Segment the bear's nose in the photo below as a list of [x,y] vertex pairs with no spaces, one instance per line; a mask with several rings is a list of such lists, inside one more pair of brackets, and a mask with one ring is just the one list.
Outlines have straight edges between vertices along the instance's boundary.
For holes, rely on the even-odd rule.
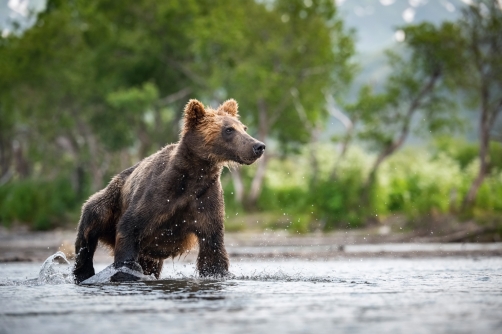
[[253,150],[256,155],[262,155],[265,150],[266,146],[262,143],[260,142],[254,145],[253,146]]

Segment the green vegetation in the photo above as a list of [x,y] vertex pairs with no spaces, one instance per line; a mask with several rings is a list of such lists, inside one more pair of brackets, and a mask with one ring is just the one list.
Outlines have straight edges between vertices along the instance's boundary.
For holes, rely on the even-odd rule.
[[[0,223],[8,227],[19,222],[40,230],[76,222],[82,202],[90,194],[102,188],[113,175],[178,138],[182,107],[192,96],[213,106],[230,97],[238,100],[243,120],[255,137],[267,143],[267,154],[253,166],[224,172],[223,179],[228,214],[227,229],[235,231],[254,227],[284,229],[300,233],[367,226],[399,216],[416,225],[431,217],[449,215],[460,221],[473,219],[479,223],[499,224],[502,210],[502,144],[497,141],[498,117],[502,110],[502,11],[495,1],[479,0],[466,7],[458,21],[434,25],[428,22],[400,27],[407,38],[386,55],[392,73],[381,82],[351,87],[356,74],[354,32],[347,29],[332,0],[318,0],[230,1],[81,0],[73,1],[49,0],[45,11],[38,14],[35,25],[26,31],[17,31],[0,39]],[[479,122],[479,142],[463,141],[461,131],[469,125],[458,110],[472,110]],[[346,129],[327,140],[326,123],[336,118]],[[405,142],[412,135],[426,143],[420,147],[406,147]],[[350,90],[359,92],[351,100]]]
[[[318,230],[327,231],[335,229],[360,227],[368,224],[367,210],[361,200],[361,193],[365,188],[365,181],[369,174],[371,164],[375,159],[375,155],[369,155],[359,147],[350,148],[343,162],[337,165],[333,152],[337,149],[332,145],[324,144],[316,152],[322,167],[318,172],[316,184],[312,184],[312,172],[309,154],[306,150],[294,160],[276,160],[270,167],[259,204],[260,212],[274,212],[275,215],[257,217],[265,220],[259,226],[293,231],[310,232]],[[463,151],[469,151],[473,145],[457,140],[448,139],[441,141],[430,150],[423,148],[406,148],[382,163],[370,195],[371,214],[375,221],[384,222],[396,215],[403,216],[411,226],[425,217],[454,215],[460,212],[463,199],[476,175],[479,164],[476,152],[466,165]],[[502,163],[493,166],[489,178],[480,189],[473,211],[468,216],[482,222],[501,223],[502,205]],[[232,187],[228,186],[226,202],[229,207],[231,225],[243,220],[234,215],[243,209],[235,207],[234,199],[229,193]],[[501,153],[493,151],[493,158]],[[336,177],[331,173],[336,166]],[[494,146],[502,148],[497,142]]]
[[6,227],[15,222],[26,223],[38,230],[46,230],[62,224],[64,221],[78,219],[78,214],[82,199],[76,197],[76,195],[68,179],[64,178],[60,178],[53,180],[37,180],[29,179],[8,183],[0,188],[0,220]]

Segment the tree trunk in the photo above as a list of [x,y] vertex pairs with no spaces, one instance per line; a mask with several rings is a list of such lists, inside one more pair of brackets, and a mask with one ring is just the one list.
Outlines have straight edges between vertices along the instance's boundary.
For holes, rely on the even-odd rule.
[[[260,196],[268,162],[268,157],[266,152],[265,155],[256,161],[257,169],[252,180],[250,189],[248,193],[246,193],[240,170],[236,170],[231,172],[234,188],[236,201],[244,206],[248,210],[255,210],[257,205],[257,201]],[[257,139],[265,143],[269,130],[270,126],[265,103],[263,100],[259,100],[257,104],[258,108],[258,132]]]
[[12,175],[11,167],[12,155],[12,144],[10,138],[6,137],[0,137],[0,186],[8,181]]
[[[404,143],[409,133],[411,120],[415,112],[419,109],[423,99],[432,91],[441,74],[438,70],[430,78],[430,79],[422,88],[416,97],[412,102],[403,120],[403,124],[399,133],[399,137],[381,151],[371,169],[368,177],[362,189],[362,198],[365,209],[370,207],[370,195],[375,184],[377,171],[382,163],[399,149]],[[371,218],[375,218],[372,214]]]
[[87,138],[87,142],[89,146],[90,159],[91,177],[91,187],[92,193],[102,189],[103,185],[104,169],[100,168],[97,157],[99,154],[96,140],[92,134],[89,134]]
[[290,91],[293,98],[294,105],[300,119],[303,124],[310,134],[309,149],[309,159],[312,173],[312,176],[309,181],[311,187],[315,187],[317,184],[319,172],[319,164],[316,153],[316,144],[318,140],[321,129],[319,124],[309,121],[307,114],[299,98],[299,93],[296,88],[292,88]]
[[354,126],[350,126],[352,127],[346,129],[346,134],[344,138],[340,144],[339,152],[334,165],[329,176],[330,180],[335,180],[337,179],[337,175],[338,169],[340,164],[343,160],[353,139],[354,135]]
[[137,132],[137,138],[138,138],[140,142],[138,154],[139,154],[139,159],[143,159],[148,156],[149,151],[151,146],[151,140],[147,130],[145,124],[141,124]]
[[[362,188],[362,199],[363,207],[369,209],[371,200],[370,196],[372,192],[374,186],[376,182],[376,176],[379,168],[381,164],[401,146],[407,134],[405,135],[401,134],[400,143],[396,142],[389,146],[379,154],[369,173],[368,177],[365,182]],[[373,217],[373,215],[370,216]]]
[[28,177],[29,173],[29,166],[24,155],[24,151],[22,145],[23,144],[16,140],[15,139],[13,147],[14,149],[14,154],[15,170],[20,177],[24,178]]
[[[107,167],[107,163],[99,162],[99,150],[98,143],[94,135],[88,125],[78,117],[78,113],[74,113],[74,115],[77,115],[77,121],[78,129],[80,133],[85,140],[89,153],[89,164],[91,172],[91,191],[95,192],[103,188],[103,181],[104,173]],[[105,159],[109,159],[109,155],[104,155]]]
[[75,166],[72,172],[71,179],[72,188],[77,195],[78,198],[82,198],[86,195],[85,182],[85,166],[84,162],[82,158],[82,148],[78,141],[76,137],[77,134],[72,131],[68,131],[66,134],[61,136],[56,139],[56,143],[58,144],[59,148],[65,151],[72,156],[72,158],[75,162]]
[[378,170],[380,166],[383,162],[403,145],[409,133],[409,128],[412,117],[418,105],[418,103],[410,108],[403,122],[404,122],[400,133],[398,139],[394,141],[380,152],[376,160],[371,169],[367,179],[363,187],[363,202],[367,207],[369,204],[369,197],[370,191],[374,184],[376,179],[376,175]]
[[311,131],[311,137],[309,151],[310,167],[311,165],[312,176],[310,182],[311,187],[315,187],[316,186],[318,182],[319,170],[319,162],[317,156],[317,144],[319,137],[320,131],[319,127],[314,127]]
[[348,149],[349,145],[353,138],[356,120],[352,120],[340,110],[336,107],[336,103],[334,97],[326,91],[325,93],[326,107],[329,114],[334,117],[345,127],[346,133],[345,137],[340,144],[340,150],[337,159],[330,175],[330,180],[335,180],[337,176],[337,170],[340,163],[343,159]]
[[463,201],[462,206],[462,210],[466,210],[473,205],[477,195],[477,193],[484,180],[488,170],[489,159],[489,155],[490,133],[489,135],[490,127],[488,113],[486,106],[486,102],[482,101],[483,105],[481,113],[480,128],[480,142],[479,153],[480,165],[477,177],[473,181]]
[[245,204],[247,208],[252,210],[256,208],[258,198],[261,192],[262,186],[264,179],[268,160],[266,156],[264,156],[257,161],[258,166],[255,174],[252,181],[250,190],[249,195]]
[[[259,196],[261,192],[267,165],[267,156],[265,155],[256,162],[258,166],[255,174],[251,183],[251,188],[249,194],[245,200],[244,204],[248,209],[252,210],[256,209],[257,201]],[[259,100],[257,104],[258,108],[258,119],[259,123],[258,134],[257,139],[263,142],[266,140],[269,130],[269,126],[267,114],[267,106],[263,100]]]
[[132,166],[133,164],[131,161],[131,157],[127,149],[122,149],[119,154],[119,163],[120,165],[119,170],[122,171]]
[[234,193],[235,201],[240,204],[242,204],[244,199],[244,185],[241,172],[240,167],[235,168],[235,169],[230,171],[234,187]]
[[73,179],[72,181],[73,187],[76,193],[78,198],[82,198],[85,194],[85,186],[84,188],[85,182],[85,171],[83,167],[79,164],[80,165],[77,165],[73,173]]

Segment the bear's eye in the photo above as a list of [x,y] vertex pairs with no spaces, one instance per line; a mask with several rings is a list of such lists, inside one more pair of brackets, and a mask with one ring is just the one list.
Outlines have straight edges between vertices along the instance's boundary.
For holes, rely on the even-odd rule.
[[246,125],[244,128],[244,131],[248,132],[247,131],[248,127]]
[[228,128],[224,131],[228,134],[229,134],[233,133],[235,129],[231,127]]

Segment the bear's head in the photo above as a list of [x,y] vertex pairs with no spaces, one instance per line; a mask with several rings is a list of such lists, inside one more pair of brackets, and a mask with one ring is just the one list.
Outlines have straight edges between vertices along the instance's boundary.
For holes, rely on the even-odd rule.
[[251,164],[264,154],[265,144],[255,139],[246,132],[247,127],[240,122],[238,115],[238,106],[236,101],[232,99],[226,101],[215,110],[210,108],[205,108],[203,104],[197,100],[193,99],[187,103],[184,112],[184,125],[182,133],[182,138],[191,146],[189,147],[200,156],[217,163],[235,162],[241,164]]

